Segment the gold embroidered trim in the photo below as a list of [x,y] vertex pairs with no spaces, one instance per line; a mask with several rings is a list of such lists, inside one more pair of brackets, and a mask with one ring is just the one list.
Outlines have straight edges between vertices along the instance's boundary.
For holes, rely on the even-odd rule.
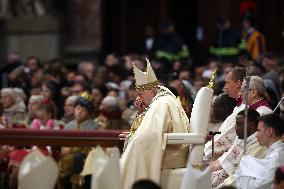
[[155,87],[159,84],[158,80],[157,80],[153,82],[140,85],[136,85],[136,87],[135,87],[137,91],[149,90]]

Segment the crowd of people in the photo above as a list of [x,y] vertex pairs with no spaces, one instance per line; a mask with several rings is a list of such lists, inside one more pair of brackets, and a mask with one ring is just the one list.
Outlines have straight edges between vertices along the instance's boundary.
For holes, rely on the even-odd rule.
[[[221,131],[221,135],[216,135],[214,143],[208,141],[205,146],[203,159],[213,161],[209,166],[212,171],[212,186],[219,188],[229,185],[234,185],[240,188],[247,188],[274,181],[275,188],[283,186],[284,147],[282,142],[284,129],[279,115],[283,116],[284,108],[283,103],[273,112],[284,93],[284,70],[283,57],[265,51],[264,36],[254,28],[250,17],[243,17],[244,37],[231,32],[229,20],[223,17],[218,22],[219,33],[210,50],[211,56],[206,64],[191,63],[189,51],[185,43],[175,31],[173,21],[165,20],[161,26],[161,35],[156,38],[149,34],[137,54],[119,56],[115,53],[108,54],[103,61],[85,60],[80,61],[75,68],[62,64],[59,59],[43,61],[34,55],[23,61],[15,51],[8,54],[6,64],[1,66],[0,128],[21,128],[40,129],[105,130],[112,129],[131,132],[125,136],[126,144],[121,160],[123,183],[125,189],[131,188],[132,184],[139,179],[150,179],[159,184],[160,170],[164,168],[172,168],[185,167],[188,153],[188,146],[181,145],[168,148],[162,152],[157,149],[162,147],[162,134],[166,132],[190,132],[190,119],[193,102],[199,90],[208,84],[214,70],[217,74],[214,83],[214,95],[208,127],[208,131]],[[58,163],[62,188],[83,188],[80,175],[90,148],[61,148]],[[32,148],[24,146],[1,146],[0,155],[1,187],[17,188],[17,177],[19,165]],[[245,157],[243,150],[244,142],[244,96],[246,92],[246,85],[248,85],[248,110],[247,152]],[[47,155],[53,151],[46,147],[37,147]],[[249,83],[242,82],[249,73]],[[141,183],[137,183],[132,188],[141,188]],[[216,149],[212,157],[212,144]],[[151,62],[145,61],[145,57],[151,58]],[[250,165],[254,167],[247,170]]]

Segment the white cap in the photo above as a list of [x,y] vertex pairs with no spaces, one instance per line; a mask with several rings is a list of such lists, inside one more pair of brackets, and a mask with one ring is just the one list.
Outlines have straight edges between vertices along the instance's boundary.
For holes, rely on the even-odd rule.
[[19,189],[31,189],[29,188],[38,189],[53,189],[54,187],[59,173],[57,165],[54,160],[50,157],[47,157],[42,154],[39,150],[34,150],[26,156],[20,166],[19,171],[18,179],[19,185]]

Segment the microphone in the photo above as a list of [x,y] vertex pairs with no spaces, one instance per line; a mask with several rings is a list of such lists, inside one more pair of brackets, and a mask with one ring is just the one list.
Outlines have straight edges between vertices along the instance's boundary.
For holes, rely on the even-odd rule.
[[284,96],[283,96],[273,111],[273,113],[277,110],[280,105],[284,100]]

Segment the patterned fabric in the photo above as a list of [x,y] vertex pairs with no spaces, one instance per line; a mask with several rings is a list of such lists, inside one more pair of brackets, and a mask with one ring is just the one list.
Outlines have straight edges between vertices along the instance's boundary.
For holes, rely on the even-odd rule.
[[[238,106],[234,108],[233,113],[228,117],[226,119],[221,126],[219,130],[221,134],[215,136],[214,147],[215,147],[214,152],[214,157],[216,158],[220,157],[223,153],[229,150],[236,138],[236,134],[235,129],[236,118],[235,118],[238,113],[244,109],[245,105],[241,104],[238,108]],[[261,115],[269,113],[273,112],[272,111],[269,107],[267,101],[263,99],[260,99],[260,100],[250,105],[250,108],[254,109]],[[212,141],[208,141],[205,146],[204,155],[204,159],[209,159],[211,158],[212,148]]]
[[244,34],[244,37],[247,44],[247,50],[252,57],[255,61],[259,62],[263,56],[266,50],[266,44],[264,35],[257,31],[253,28],[250,28],[248,32]]
[[150,179],[158,183],[160,182],[161,169],[166,168],[176,168],[185,166],[188,155],[189,146],[185,147],[185,151],[182,150],[183,145],[166,145],[164,140],[163,133],[175,132],[180,133],[188,132],[189,122],[185,112],[175,97],[167,88],[161,87],[161,89],[153,100],[147,112],[146,112],[140,125],[131,136],[127,145],[122,155],[120,160],[123,189],[130,189],[134,182],[141,179]]
[[[238,166],[240,160],[243,154],[244,142],[245,141],[237,138],[236,138],[231,148],[225,153],[217,160],[221,168],[221,169],[212,173],[212,178],[211,176],[212,182],[212,187],[216,187],[222,183],[227,177],[233,175],[234,172]],[[264,154],[262,153],[266,151],[264,147],[260,147],[257,141],[256,137],[256,133],[255,133],[247,138],[247,151],[248,153],[253,151],[254,150],[258,151],[255,153],[254,151],[254,154],[258,156]]]

